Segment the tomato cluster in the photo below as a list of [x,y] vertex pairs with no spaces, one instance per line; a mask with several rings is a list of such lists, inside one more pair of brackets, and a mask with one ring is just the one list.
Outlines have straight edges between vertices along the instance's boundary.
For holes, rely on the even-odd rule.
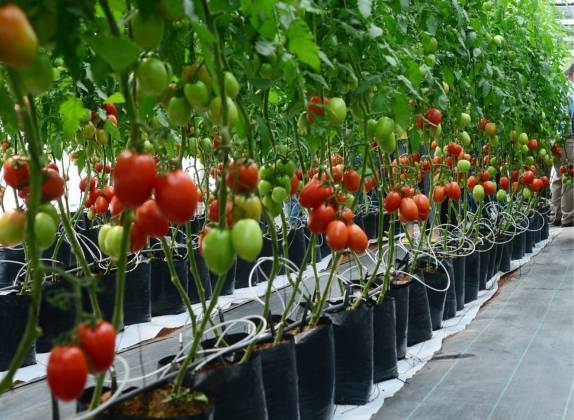
[[291,160],[286,160],[280,159],[270,165],[264,166],[260,169],[259,174],[260,180],[258,184],[258,190],[261,197],[262,204],[270,214],[274,217],[278,216],[281,212],[283,203],[292,195],[296,193],[299,186],[299,181],[300,171],[296,171],[295,163]]

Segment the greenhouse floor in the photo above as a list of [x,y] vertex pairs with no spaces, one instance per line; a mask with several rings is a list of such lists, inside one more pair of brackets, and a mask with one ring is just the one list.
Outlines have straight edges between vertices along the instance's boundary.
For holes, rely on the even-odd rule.
[[562,229],[554,241],[529,263],[498,284],[502,286],[497,296],[483,307],[474,321],[463,331],[445,340],[442,349],[392,398],[385,400],[384,405],[373,419],[445,419],[514,419],[527,420],[574,419],[574,227]]

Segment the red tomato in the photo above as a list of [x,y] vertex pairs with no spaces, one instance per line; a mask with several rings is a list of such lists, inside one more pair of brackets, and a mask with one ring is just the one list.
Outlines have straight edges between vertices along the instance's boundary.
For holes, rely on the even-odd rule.
[[408,221],[413,221],[417,219],[418,215],[418,208],[415,202],[412,198],[406,197],[401,200],[400,211],[400,216],[403,220]]
[[291,177],[291,182],[290,195],[294,195],[297,193],[299,186],[299,179],[297,175],[298,174],[294,174],[292,178]]
[[27,159],[23,157],[19,156],[14,156],[9,158],[4,162],[3,167],[3,177],[7,185],[8,185],[16,189],[23,189],[27,187],[29,183],[29,167]]
[[104,372],[112,365],[115,355],[115,347],[116,333],[112,325],[108,321],[101,320],[93,327],[85,323],[80,324],[77,329],[77,333],[82,347],[89,359],[91,368],[96,372]]
[[530,184],[534,179],[534,173],[531,171],[525,171],[522,177],[522,182],[525,184]]
[[83,351],[78,346],[55,346],[52,350],[48,359],[47,372],[47,380],[52,394],[57,398],[64,401],[70,401],[76,399],[82,392],[87,381],[88,369],[88,365]]
[[157,178],[155,189],[155,198],[158,206],[161,211],[172,223],[179,224],[183,224],[191,220],[194,216],[199,198],[199,192],[194,182],[188,174],[181,170],[176,170]]
[[510,181],[508,177],[501,177],[499,181],[499,184],[502,189],[507,190],[509,190],[508,189],[510,185]]
[[447,193],[447,195],[451,200],[456,201],[460,200],[461,196],[461,189],[459,185],[456,181],[453,181],[448,184]]
[[478,184],[478,180],[476,177],[472,176],[470,176],[467,181],[467,187],[470,191],[471,190]]
[[353,214],[352,210],[349,209],[345,209],[342,214],[342,218],[344,222],[348,225],[349,225],[353,223],[354,214]]
[[530,139],[528,142],[528,146],[529,150],[536,150],[538,148],[538,144],[536,139]]
[[103,188],[102,192],[104,197],[110,202],[115,195],[113,187],[111,185],[107,185]]
[[414,193],[414,189],[412,187],[408,186],[403,186],[401,189],[401,190],[405,197],[413,197]]
[[112,217],[114,217],[120,214],[124,209],[124,208],[119,200],[115,195],[111,200],[110,205],[110,209]]
[[430,202],[427,196],[421,193],[417,193],[413,198],[414,201],[418,209],[418,213],[421,214],[428,214],[428,213],[430,209]]
[[519,175],[518,171],[514,170],[515,171],[511,171],[511,180],[514,181],[518,181],[519,177]]
[[355,171],[351,169],[352,170],[347,170],[343,175],[343,184],[346,190],[350,192],[354,192],[358,191],[361,178],[361,176]]
[[309,229],[312,233],[319,234],[324,233],[328,225],[333,219],[336,212],[334,208],[325,204],[321,204],[313,209],[309,214],[308,219],[308,225]]
[[353,251],[357,253],[363,253],[368,247],[368,238],[365,232],[356,224],[352,224],[347,226],[348,236],[347,244],[349,248]]
[[441,203],[446,199],[447,195],[445,187],[441,185],[436,185],[433,190],[432,196],[432,200],[436,203]]
[[328,98],[324,97],[322,102],[320,96],[313,96],[309,101],[307,108],[307,113],[306,117],[309,122],[313,123],[315,119],[315,116],[322,116],[324,113],[324,108],[328,103]]
[[103,196],[98,196],[94,203],[94,211],[98,214],[102,214],[106,212],[108,210],[109,204],[108,200]]
[[130,233],[130,252],[135,252],[139,251],[144,248],[145,244],[147,240],[147,237],[135,223],[132,223]]
[[56,163],[54,162],[50,162],[47,166],[47,168],[54,170],[57,172],[59,172],[59,169]]
[[532,191],[536,192],[540,191],[543,187],[544,185],[541,179],[537,178],[536,178],[529,184],[529,187]]
[[420,154],[417,152],[413,152],[412,154],[412,158],[413,162],[419,162],[420,160]]
[[[80,191],[85,192],[87,184],[87,177],[83,177],[85,178],[82,178],[79,184]],[[93,191],[95,189],[96,183],[96,179],[93,177],[91,177],[90,180],[90,184],[89,191]]]
[[52,169],[43,169],[42,172],[43,176],[42,193],[42,199],[46,201],[50,201],[58,199],[64,194],[64,186],[65,182],[58,172]]
[[440,165],[442,162],[442,158],[439,156],[434,156],[432,159],[432,163],[435,165]]
[[156,164],[152,155],[145,153],[136,153],[129,150],[125,150],[118,156],[113,173],[113,182],[115,194],[125,208],[136,208],[147,200],[150,196],[153,190],[156,178]]
[[550,182],[547,176],[543,176],[540,178],[544,186],[548,186],[550,183]]
[[342,249],[346,246],[348,239],[349,233],[348,235],[347,225],[343,222],[339,220],[332,220],[328,225],[326,231],[326,240],[328,245],[333,251],[337,251]]
[[429,108],[425,113],[425,117],[432,125],[437,126],[441,123],[442,119],[442,116],[441,111],[435,108]]
[[416,124],[419,129],[422,130],[424,126],[424,122],[422,116],[420,115],[419,114],[416,118]]
[[494,182],[490,181],[487,181],[483,183],[483,185],[484,191],[487,196],[492,195],[496,192],[496,185]]
[[111,166],[108,162],[105,167],[105,172],[107,173],[111,173]]
[[108,115],[117,115],[117,111],[116,106],[112,103],[107,103],[103,105],[103,107]]
[[169,223],[168,221],[159,209],[155,200],[148,200],[136,209],[135,223],[142,232],[147,236],[158,238],[164,237],[169,232]]
[[332,189],[329,187],[323,187],[316,179],[312,179],[303,187],[300,193],[299,198],[300,205],[306,208],[312,208],[316,207],[330,197],[332,193]]
[[400,207],[401,201],[401,197],[399,193],[392,191],[394,192],[391,192],[385,197],[384,202],[384,210],[390,213],[395,211]]
[[99,173],[100,172],[103,170],[103,164],[100,162],[96,162],[94,165],[94,167],[95,171]]
[[490,178],[490,176],[488,172],[487,171],[483,171],[480,175],[482,182],[488,181]]
[[[233,191],[242,193],[254,191],[257,187],[259,179],[259,171],[255,161],[248,159],[241,159],[238,161],[232,162],[229,166],[227,174],[227,184]],[[237,186],[234,185],[237,180]]]
[[[215,222],[219,222],[219,203],[217,199],[210,201],[208,208],[208,216],[211,221]],[[233,206],[231,200],[227,198],[226,207],[226,222],[228,227],[231,228],[233,224],[232,211]]]

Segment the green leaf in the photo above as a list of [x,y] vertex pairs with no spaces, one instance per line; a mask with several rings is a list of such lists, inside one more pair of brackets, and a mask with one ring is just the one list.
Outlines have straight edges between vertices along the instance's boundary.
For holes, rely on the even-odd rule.
[[14,105],[8,92],[0,83],[0,108],[1,122],[5,131],[10,134],[15,134],[18,129],[17,118],[14,109]]
[[59,112],[62,117],[63,134],[66,139],[69,139],[73,137],[80,126],[80,122],[85,114],[83,103],[80,99],[73,97],[70,97],[62,103],[59,108]]
[[121,137],[119,129],[109,120],[105,120],[104,126],[105,130],[109,133],[114,143],[119,142],[121,141]]
[[308,27],[305,21],[301,19],[297,19],[292,22],[287,31],[288,47],[289,51],[296,55],[300,61],[308,65],[315,70],[318,71],[320,67],[319,49],[313,39],[313,36]]
[[405,94],[400,93],[395,96],[392,106],[393,115],[395,122],[401,126],[405,130],[409,127],[410,123],[410,118],[412,113],[409,106],[409,101]]
[[105,104],[109,104],[113,103],[117,104],[121,103],[125,103],[125,99],[122,93],[120,92],[116,92],[107,98],[104,102]]
[[126,38],[120,37],[90,37],[86,40],[96,54],[109,64],[115,71],[122,71],[134,63],[137,59],[141,50],[136,43]]

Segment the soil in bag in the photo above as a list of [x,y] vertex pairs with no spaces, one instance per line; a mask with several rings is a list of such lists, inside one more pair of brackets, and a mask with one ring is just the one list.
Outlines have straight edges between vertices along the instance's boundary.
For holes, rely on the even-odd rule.
[[41,330],[41,334],[37,337],[36,347],[37,353],[43,353],[48,352],[52,349],[54,342],[60,335],[69,331],[74,327],[76,312],[76,308],[74,304],[74,289],[71,283],[59,278],[55,278],[57,279],[45,281],[43,285],[43,290],[39,316],[39,326]]
[[332,320],[335,344],[335,404],[363,405],[369,401],[373,380],[373,308],[369,305],[361,305],[357,310],[342,310],[326,315]]
[[[426,287],[418,281],[413,281],[411,284],[409,294],[409,310],[407,336],[407,345],[411,346],[430,339],[432,336],[432,327],[429,304]],[[423,274],[419,272],[417,275],[419,279],[423,278]]]
[[274,346],[269,345],[261,350],[258,351],[261,357],[262,375],[265,396],[268,414],[268,419],[281,420],[299,420],[298,378],[297,374],[296,353],[294,340],[292,336],[286,335],[284,341]]
[[23,268],[25,261],[24,249],[20,247],[14,248],[0,247],[0,288],[11,286],[15,284],[16,278],[19,272],[24,272]]
[[[0,330],[2,333],[2,338],[0,341],[0,371],[7,370],[15,354],[21,339],[24,333],[29,311],[29,306],[31,303],[31,296],[26,294],[22,295],[15,290],[5,290],[0,292]],[[20,367],[28,366],[36,363],[36,359],[35,342],[27,353]]]
[[386,293],[385,297],[393,297],[395,302],[396,328],[396,344],[397,360],[401,360],[406,357],[409,317],[409,298],[411,282],[411,278],[405,275],[404,278],[393,279],[390,289]]
[[465,262],[466,263],[465,272],[465,304],[472,302],[476,300],[478,296],[480,280],[480,253],[475,250],[472,254],[468,255]]
[[334,411],[335,371],[335,350],[333,328],[328,319],[322,318],[319,326],[304,331],[295,336],[296,349],[300,416],[301,420],[324,420],[331,419]]
[[[448,279],[447,275],[440,266],[437,268],[431,266],[429,270],[423,272],[424,277],[424,281],[429,287],[426,288],[428,299],[431,319],[432,329],[435,330],[441,329],[447,295],[447,291],[446,288],[448,284]],[[431,287],[441,291],[432,290]]]
[[385,295],[382,304],[373,304],[373,378],[375,384],[389,379],[398,378],[396,338],[396,317],[395,298]]
[[242,364],[237,363],[243,353],[236,353],[233,363],[219,360],[201,370],[190,379],[190,387],[203,392],[209,396],[214,404],[214,420],[236,420],[240,419],[259,420],[267,420],[268,418],[262,377],[261,358],[259,354],[252,355],[249,361]]
[[151,321],[151,272],[149,260],[143,259],[134,263],[138,265],[132,268],[128,266],[128,270],[132,270],[126,272],[126,279],[124,301],[124,321],[125,325],[129,325]]
[[[152,315],[154,316],[178,314],[184,312],[186,308],[176,288],[172,282],[169,268],[165,259],[151,259],[151,295]],[[174,260],[174,264],[180,281],[183,287],[186,292],[188,287],[187,264],[186,260],[179,258]]]
[[214,401],[208,396],[208,402],[193,398],[182,398],[171,404],[166,401],[171,394],[175,373],[140,389],[126,390],[120,398],[104,411],[93,416],[97,420],[150,420],[159,418],[169,420],[212,420],[214,412]]
[[489,279],[489,273],[490,257],[492,249],[490,244],[488,243],[482,245],[478,248],[480,261],[479,272],[479,290],[485,290],[487,282]]
[[466,256],[456,256],[452,259],[454,278],[456,293],[456,310],[459,311],[464,309],[465,299],[465,289],[466,267]]

